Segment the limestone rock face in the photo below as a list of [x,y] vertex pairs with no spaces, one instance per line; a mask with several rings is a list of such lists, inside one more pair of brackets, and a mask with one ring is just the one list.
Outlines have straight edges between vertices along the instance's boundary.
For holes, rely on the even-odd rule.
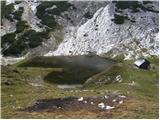
[[[136,57],[143,55],[143,56],[150,55],[158,55],[158,15],[159,14],[148,11],[141,11],[136,13],[132,13],[128,10],[124,10],[123,16],[124,14],[131,20],[127,20],[122,24],[116,24],[111,20],[114,18],[114,14],[116,14],[115,10],[115,6],[111,3],[109,4],[108,4],[104,7],[102,7],[95,13],[93,17],[83,24],[76,28],[68,28],[72,31],[70,33],[66,34],[63,41],[56,51],[49,52],[49,53],[45,55],[49,55],[47,56],[54,55],[74,55],[85,54],[94,53],[99,55],[111,52],[112,56],[115,56],[116,54],[123,53],[127,59],[136,55]],[[130,21],[135,19],[135,22]]]
[[[123,55],[124,59],[137,58],[143,56],[158,55],[159,44],[159,40],[158,36],[159,32],[158,24],[159,10],[158,2],[147,2],[145,3],[141,2],[135,3],[140,6],[136,8],[129,6],[128,8],[125,6],[118,6],[118,3],[111,1],[68,1],[72,5],[67,10],[62,12],[60,15],[53,15],[56,21],[59,25],[59,28],[51,32],[48,40],[43,41],[41,45],[35,48],[28,50],[28,53],[38,54],[47,56],[72,55],[88,55],[95,54],[104,56],[115,57],[118,55]],[[20,7],[24,8],[21,19],[29,24],[30,28],[38,32],[46,30],[46,25],[42,24],[40,19],[36,16],[38,4],[39,6],[43,2],[35,0],[31,1],[30,0],[26,0],[18,4],[13,0],[12,1],[8,0],[7,3],[8,4],[14,3],[15,11]],[[7,19],[2,19],[3,25],[1,26],[2,36],[8,33],[16,31],[16,20],[12,22]],[[54,10],[58,6],[54,5],[44,10],[52,9]],[[46,11],[46,14],[50,15],[52,14],[49,14]]]

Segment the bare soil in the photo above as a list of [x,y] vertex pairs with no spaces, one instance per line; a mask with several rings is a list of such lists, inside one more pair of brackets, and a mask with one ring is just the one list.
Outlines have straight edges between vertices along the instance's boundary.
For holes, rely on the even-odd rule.
[[[37,100],[33,105],[20,110],[21,111],[33,113],[34,112],[39,112],[56,113],[61,113],[66,114],[72,112],[72,113],[75,112],[75,113],[79,111],[79,112],[86,111],[88,112],[83,114],[85,115],[88,113],[98,113],[96,114],[103,113],[111,113],[109,112],[121,106],[127,99],[119,95],[112,95],[108,96],[104,96],[88,97],[87,97],[83,98],[83,100],[79,101],[77,97],[68,97],[64,98],[48,99]],[[103,108],[98,105],[101,103],[102,103],[105,105],[105,107]],[[110,109],[106,109],[106,106],[108,106],[113,107],[115,108]],[[121,105],[120,102],[120,101],[123,102]]]

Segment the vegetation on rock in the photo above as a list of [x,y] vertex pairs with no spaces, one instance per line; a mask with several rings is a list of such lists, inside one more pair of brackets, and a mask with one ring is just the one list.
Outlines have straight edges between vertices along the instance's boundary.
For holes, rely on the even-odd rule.
[[[25,51],[31,48],[34,48],[42,44],[42,41],[49,38],[49,33],[48,31],[38,32],[34,31],[36,30],[30,30],[32,29],[28,30],[21,34],[21,32],[18,36],[17,34],[17,38],[15,38],[16,34],[17,33],[10,33],[3,36],[2,37],[2,48],[4,48],[4,50],[2,50],[3,55],[8,56],[12,55],[17,56],[21,56],[19,55],[24,54],[27,52]],[[16,32],[18,33],[23,31],[27,28],[29,27],[27,26],[25,21],[21,21],[20,23],[16,23],[18,24],[17,26],[17,30]]]
[[[37,12],[36,14],[39,19],[41,19],[41,23],[45,25],[51,29],[55,29],[58,24],[56,21],[54,16],[56,16],[54,15],[60,16],[62,12],[66,11],[70,6],[72,6],[71,4],[66,1],[42,1],[40,5],[38,6],[37,7]],[[56,7],[53,7],[54,6]]]
[[1,1],[1,19],[4,18],[6,18],[10,20],[11,21],[13,21],[13,17],[10,15],[13,13],[14,9],[14,4],[12,4],[6,5],[6,2],[5,1]]

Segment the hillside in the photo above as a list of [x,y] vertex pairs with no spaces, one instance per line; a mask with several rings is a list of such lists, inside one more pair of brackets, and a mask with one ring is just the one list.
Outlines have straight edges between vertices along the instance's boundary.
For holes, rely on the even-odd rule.
[[[158,68],[158,58],[150,60],[155,67],[155,68],[150,70],[146,70],[138,69],[133,66],[132,61],[123,63],[121,62],[115,63],[110,67],[97,72],[94,68],[92,71],[87,68],[91,65],[84,65],[87,67],[78,67],[74,60],[78,58],[84,58],[81,56],[77,56],[77,58],[68,58],[67,57],[68,61],[73,60],[71,65],[69,62],[63,61],[66,57],[39,57],[39,59],[32,58],[13,65],[7,66],[2,66],[2,118],[96,118],[130,118],[158,118],[158,106],[159,102],[158,95],[158,79],[159,75],[157,70]],[[114,102],[115,108],[110,110],[104,110],[98,107],[98,104],[103,101],[105,102],[102,96],[107,96],[111,96],[111,101],[120,99],[115,96],[125,96],[126,100],[122,101],[122,103]],[[62,108],[48,107],[54,105],[54,101],[58,101],[56,104],[69,104],[69,107],[62,106]],[[78,99],[82,97],[84,97],[85,100],[79,103],[74,103]],[[69,88],[64,88],[58,86],[60,85],[64,85],[70,84],[72,86]],[[74,85],[80,84],[83,86],[73,88],[71,87]],[[74,104],[77,104],[81,109],[77,111],[78,108],[74,107],[73,108]],[[98,63],[104,65],[103,61]],[[92,67],[96,67],[96,64],[93,64]],[[65,100],[62,103],[58,100]],[[94,99],[94,106],[91,104]],[[89,103],[82,103],[86,101]],[[107,104],[114,104],[112,102]],[[96,102],[96,99],[100,99]]]
[[38,0],[24,0],[22,1],[10,0],[0,1],[1,5],[1,64],[1,118],[6,119],[55,119],[108,119],[159,119],[159,27],[159,1],[119,1],[114,1],[110,0],[106,1],[78,1],[74,0],[64,1],[58,1],[50,0],[46,1]]

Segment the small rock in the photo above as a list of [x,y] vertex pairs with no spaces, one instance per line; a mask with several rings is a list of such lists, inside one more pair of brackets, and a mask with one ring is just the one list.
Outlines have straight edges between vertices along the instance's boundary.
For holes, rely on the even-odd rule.
[[105,106],[103,102],[102,102],[98,104],[98,107],[103,108],[101,109],[105,108]]
[[92,105],[95,103],[91,102]]
[[126,96],[122,96],[124,95],[118,97],[125,98],[126,98]]
[[104,96],[105,99],[108,99],[110,97],[108,96]]
[[14,85],[14,82],[10,80],[6,80],[1,82],[4,83],[6,85]]
[[21,109],[23,107],[19,106],[18,105],[17,109]]
[[84,90],[82,91],[87,92],[89,90]]
[[119,104],[122,104],[123,102],[124,101],[119,101]]
[[94,92],[94,90],[90,90],[90,92]]
[[116,99],[113,99],[112,102],[116,102]]
[[87,103],[87,101],[84,101],[84,103]]
[[8,96],[13,97],[13,95],[11,94]]
[[77,100],[79,101],[83,101],[83,97],[81,97]]
[[117,81],[115,82],[122,82],[122,78],[121,75],[117,75],[119,76],[116,76],[115,80]]
[[75,92],[80,92],[77,90],[75,90]]
[[133,83],[128,84],[132,86],[133,86],[137,84],[133,81],[131,82]]
[[105,109],[109,110],[110,109],[114,109],[116,107],[112,106],[114,107],[110,106],[107,105]]

